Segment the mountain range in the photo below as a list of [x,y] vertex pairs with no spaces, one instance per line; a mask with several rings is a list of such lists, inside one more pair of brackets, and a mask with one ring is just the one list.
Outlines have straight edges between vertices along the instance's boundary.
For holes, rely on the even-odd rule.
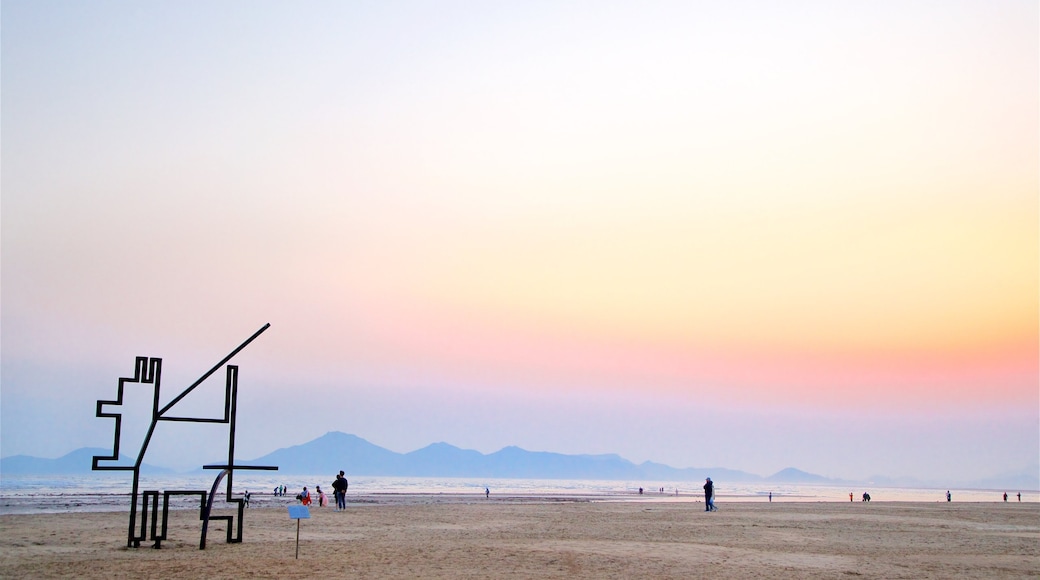
[[[17,455],[0,459],[0,474],[15,475],[73,475],[91,473],[92,457],[109,455],[111,450],[97,448],[84,447],[75,450],[59,458],[51,459],[22,455]],[[174,470],[149,464],[142,463],[142,472],[152,474],[173,474]],[[121,454],[119,465],[132,465],[132,460]],[[104,474],[121,473],[117,472],[98,471],[93,473]]]
[[[277,465],[281,473],[306,475],[333,474],[342,469],[352,476],[396,476],[549,479],[586,479],[644,481],[701,481],[706,477],[734,482],[844,484],[857,482],[820,476],[791,467],[766,477],[723,467],[699,467],[677,468],[649,461],[636,464],[615,454],[579,455],[529,451],[511,445],[488,455],[441,442],[407,453],[398,453],[373,444],[358,436],[339,432],[330,432],[307,443],[279,449],[256,459],[238,461],[244,465]],[[104,449],[80,448],[55,460],[20,455],[0,459],[0,475],[90,474],[91,456],[110,453]],[[986,489],[993,488],[1040,489],[1040,475],[1034,469],[959,483],[963,487]],[[899,487],[926,487],[930,483],[914,479],[875,476],[863,481],[876,485]],[[144,464],[141,471],[154,474],[175,473],[172,469]],[[221,463],[220,458],[209,458],[204,463]]]
[[[828,483],[836,481],[790,468],[768,477],[720,467],[704,468],[677,468],[649,461],[635,464],[615,454],[579,455],[529,451],[511,445],[489,455],[440,442],[409,453],[398,453],[373,444],[357,436],[340,432],[330,432],[309,442],[281,449],[252,460],[243,460],[242,464],[275,465],[285,474],[333,474],[343,469],[353,476],[392,476],[631,480],[638,481],[695,481],[710,477],[729,481],[752,482]],[[81,448],[55,459],[49,459],[20,455],[0,459],[0,475],[70,475],[91,473],[91,457],[110,452],[97,448]],[[166,468],[144,464],[141,471],[158,474],[175,472]],[[120,463],[126,464],[130,461],[123,456]],[[221,463],[217,459],[203,463]]]
[[397,453],[375,445],[357,436],[338,432],[329,432],[321,437],[303,444],[277,450],[247,463],[278,465],[280,472],[302,474],[335,473],[342,469],[355,475],[390,476],[461,477],[551,479],[658,480],[687,481],[714,477],[734,481],[826,482],[825,478],[790,468],[768,478],[736,470],[717,467],[680,469],[652,462],[635,464],[615,454],[577,455],[528,451],[511,445],[489,455],[440,442],[408,453]]

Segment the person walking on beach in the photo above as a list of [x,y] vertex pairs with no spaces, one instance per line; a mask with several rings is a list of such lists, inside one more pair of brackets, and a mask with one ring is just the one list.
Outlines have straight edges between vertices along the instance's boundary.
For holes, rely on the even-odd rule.
[[946,496],[947,502],[951,502],[952,498],[951,493],[949,490],[946,492]]
[[772,500],[772,495],[773,495],[771,491],[769,493],[769,500],[770,504]]
[[1008,494],[1005,492],[1004,492],[1003,496],[1003,500],[1006,504],[1008,498]]
[[1017,494],[1018,501],[1021,502],[1021,494],[1019,491]]
[[706,511],[716,511],[716,508],[714,504],[714,486],[712,481],[710,477],[706,478],[706,482],[703,487],[705,492],[706,504]]
[[344,476],[344,472],[341,470],[336,476],[336,478],[333,484],[334,492],[337,504],[337,510],[345,510],[345,496],[347,488],[347,482]]
[[485,492],[486,498],[489,499],[489,496],[490,492],[488,487],[486,487]]

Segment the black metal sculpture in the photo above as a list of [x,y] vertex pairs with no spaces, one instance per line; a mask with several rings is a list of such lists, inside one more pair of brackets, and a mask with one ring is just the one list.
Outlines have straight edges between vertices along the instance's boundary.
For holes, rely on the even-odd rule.
[[[159,408],[162,359],[158,358],[136,357],[134,377],[130,378],[119,378],[116,400],[97,400],[96,417],[116,419],[112,456],[93,456],[92,469],[102,471],[133,471],[133,479],[127,543],[128,547],[139,547],[142,541],[151,540],[154,548],[161,548],[161,542],[167,538],[169,498],[176,495],[198,495],[200,499],[200,519],[203,523],[200,538],[200,549],[205,549],[208,524],[211,519],[227,521],[227,543],[241,543],[244,511],[244,499],[232,497],[234,470],[277,470],[277,466],[252,466],[236,465],[234,460],[238,378],[238,365],[227,365],[223,418],[178,417],[167,414],[173,407],[268,328],[270,324],[265,325],[166,405]],[[204,469],[221,469],[207,495],[207,490],[167,490],[162,492],[162,504],[161,531],[159,527],[159,490],[139,491],[141,465],[156,427],[160,421],[229,424],[227,464],[203,465]],[[105,412],[105,406],[121,406],[126,383],[153,384],[151,423],[133,466],[114,466],[98,465],[99,461],[119,460],[122,413]],[[237,504],[237,529],[233,528],[234,516],[210,516],[214,498],[221,480],[227,476],[226,502]]]

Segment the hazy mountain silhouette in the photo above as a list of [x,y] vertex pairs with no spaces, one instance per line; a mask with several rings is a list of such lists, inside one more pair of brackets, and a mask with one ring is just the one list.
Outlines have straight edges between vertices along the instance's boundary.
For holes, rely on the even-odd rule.
[[[92,458],[96,455],[106,455],[111,454],[111,449],[93,448],[80,448],[58,458],[52,459],[20,455],[12,456],[0,459],[0,474],[9,475],[78,475],[90,473],[109,474],[126,474],[126,471],[92,471]],[[142,473],[158,474],[173,473],[173,470],[148,464],[142,464]],[[131,464],[133,460],[121,454],[120,463],[124,465]],[[112,462],[102,464],[111,464]]]
[[783,483],[817,483],[821,484],[832,483],[836,483],[837,481],[818,475],[808,473],[792,467],[788,467],[765,479],[765,481]]
[[[352,434],[330,432],[309,442],[280,449],[253,460],[239,462],[243,464],[279,465],[279,473],[311,475],[327,473],[331,476],[342,469],[352,476],[486,477],[492,478],[633,480],[637,481],[700,481],[707,477],[734,482],[802,482],[825,483],[832,480],[790,468],[767,478],[737,470],[721,468],[677,468],[648,461],[637,465],[615,454],[577,455],[530,451],[511,445],[489,455],[441,442],[404,454],[387,450]],[[8,475],[72,475],[90,473],[92,456],[107,454],[107,450],[96,448],[81,448],[55,460],[19,455],[0,460],[0,473]],[[151,473],[174,473],[170,469],[144,464],[141,471]],[[130,460],[120,457],[124,464]],[[113,472],[92,472],[102,474]]]
[[337,432],[330,432],[309,442],[277,450],[254,460],[241,462],[247,464],[277,465],[280,473],[295,474],[336,474],[339,470],[351,467],[351,473],[366,475],[407,475],[405,456],[372,444],[358,436]]
[[615,454],[589,455],[570,455],[548,452],[536,452],[510,446],[490,454],[459,448],[444,442],[435,443],[421,449],[403,454],[381,448],[357,436],[338,432],[330,432],[310,442],[278,450],[245,463],[278,465],[280,472],[288,474],[335,474],[341,469],[354,476],[399,476],[558,479],[659,480],[688,481],[710,477],[734,481],[754,482],[764,480],[760,476],[740,471],[720,468],[677,468],[650,462],[637,465]]

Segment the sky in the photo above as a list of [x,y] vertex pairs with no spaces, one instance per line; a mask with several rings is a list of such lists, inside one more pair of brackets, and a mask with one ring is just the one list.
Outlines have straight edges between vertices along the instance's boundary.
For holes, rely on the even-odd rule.
[[[790,466],[834,478],[911,477],[935,483],[1040,472],[1040,136],[1040,19],[1036,2],[634,2],[4,1],[0,5],[0,243],[0,454],[56,457],[83,446],[111,447],[113,421],[95,417],[95,401],[114,397],[117,379],[132,375],[135,356],[163,357],[163,400],[167,402],[267,322],[272,327],[231,361],[240,366],[237,456],[246,460],[335,431],[352,433],[400,453],[440,441],[488,453],[508,445],[564,453],[610,453],[682,467],[724,467],[768,475]],[[188,469],[212,459],[212,426],[163,424],[145,462]],[[224,380],[220,372],[184,401],[185,412],[217,413]]]

